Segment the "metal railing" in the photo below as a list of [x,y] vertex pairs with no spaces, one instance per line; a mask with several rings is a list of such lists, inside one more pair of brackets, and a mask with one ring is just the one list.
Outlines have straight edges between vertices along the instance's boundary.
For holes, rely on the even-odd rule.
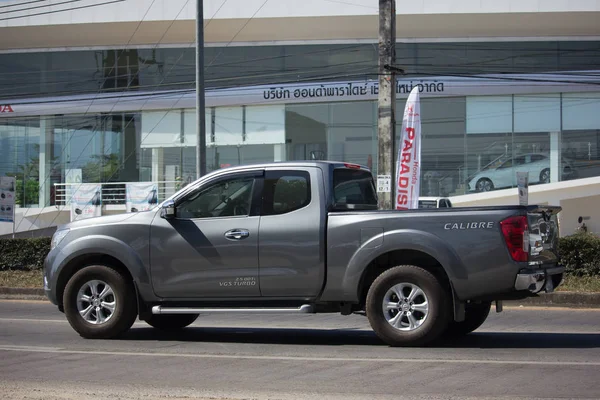
[[[126,205],[126,186],[128,182],[110,182],[106,183],[89,183],[101,185],[101,196],[103,205]],[[80,183],[54,183],[55,201],[55,205],[60,206],[64,206],[70,204],[70,199],[76,190]],[[171,181],[160,181],[156,182],[147,182],[157,184],[158,188],[158,201],[161,202],[173,194],[183,186],[183,182]]]

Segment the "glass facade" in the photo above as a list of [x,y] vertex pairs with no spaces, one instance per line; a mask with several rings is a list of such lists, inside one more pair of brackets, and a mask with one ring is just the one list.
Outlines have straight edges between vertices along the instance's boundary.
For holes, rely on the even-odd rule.
[[[10,99],[86,93],[139,90],[195,89],[195,47],[179,47],[174,48],[68,51],[54,51],[35,53],[12,53],[0,54],[0,85],[2,97]],[[216,88],[309,81],[325,81],[335,79],[362,79],[368,76],[377,78],[377,44],[323,44],[311,45],[205,47],[205,80],[207,88]],[[409,76],[440,75],[444,76],[517,73],[522,74],[585,71],[596,70],[600,64],[600,46],[598,41],[537,41],[531,42],[401,43],[396,44],[397,62]]]
[[[478,94],[451,92],[421,98],[422,135],[422,196],[449,196],[516,186],[515,170],[529,170],[531,185],[600,175],[600,90],[589,90],[589,86],[599,84],[600,42],[584,42],[452,43],[398,44],[399,63],[414,80],[429,76],[448,77],[459,92],[472,74],[518,74],[522,77],[477,85]],[[166,109],[134,109],[124,112],[53,114],[0,118],[0,175],[17,176],[17,202],[20,207],[43,207],[61,203],[57,192],[73,170],[79,171],[82,182],[109,183],[116,187],[127,182],[154,181],[169,186],[171,191],[196,179],[196,120],[194,108],[178,107]],[[268,104],[237,104],[210,106],[205,111],[208,171],[234,165],[289,160],[335,160],[364,164],[377,171],[377,106],[374,98],[297,100],[292,87],[289,95]],[[14,104],[24,99],[53,96],[59,102],[63,95],[141,90],[158,92],[169,89],[194,89],[194,51],[190,48],[152,49],[0,54],[0,85],[7,94],[0,104]],[[207,48],[207,89],[237,88],[241,97],[251,85],[315,83],[346,80],[376,79],[377,57],[375,44],[282,46]],[[522,80],[539,85],[533,93],[523,93]],[[401,119],[405,98],[397,99],[397,118]],[[582,78],[587,83],[586,90],[579,90]],[[397,136],[399,140],[401,120],[397,122]]]

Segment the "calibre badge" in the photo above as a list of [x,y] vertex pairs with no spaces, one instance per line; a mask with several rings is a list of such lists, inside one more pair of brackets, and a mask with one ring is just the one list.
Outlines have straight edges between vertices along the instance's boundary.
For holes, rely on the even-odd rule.
[[443,226],[445,230],[458,230],[479,229],[492,229],[494,226],[494,222],[472,222],[464,223],[447,223]]

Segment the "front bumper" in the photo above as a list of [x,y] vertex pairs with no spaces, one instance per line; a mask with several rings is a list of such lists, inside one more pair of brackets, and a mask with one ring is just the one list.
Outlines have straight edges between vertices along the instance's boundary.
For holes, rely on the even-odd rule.
[[51,303],[55,305],[58,305],[57,299],[54,290],[52,290],[52,284],[50,272],[51,272],[52,263],[54,258],[51,251],[48,255],[44,261],[43,272],[43,288],[46,296]]
[[523,291],[527,290],[535,294],[539,293],[543,290],[547,293],[553,292],[555,288],[562,284],[565,268],[564,266],[551,266],[553,267],[531,270],[533,269],[522,269],[517,275],[514,288],[518,291]]

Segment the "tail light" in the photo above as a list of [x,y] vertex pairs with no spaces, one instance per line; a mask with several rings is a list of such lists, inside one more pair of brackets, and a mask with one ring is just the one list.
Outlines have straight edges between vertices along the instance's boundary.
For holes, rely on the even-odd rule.
[[345,163],[344,162],[344,166],[347,168],[352,169],[360,169],[361,167],[361,166],[357,164]]
[[513,260],[520,262],[527,262],[529,253],[529,236],[528,225],[526,216],[512,216],[500,222],[503,235],[509,251]]

